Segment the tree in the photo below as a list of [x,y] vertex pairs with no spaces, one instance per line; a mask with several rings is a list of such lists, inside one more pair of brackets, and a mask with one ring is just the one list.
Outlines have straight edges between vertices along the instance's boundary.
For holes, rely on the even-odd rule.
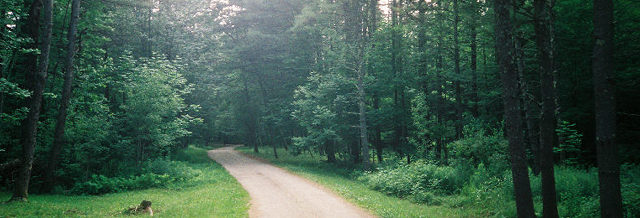
[[524,146],[522,121],[519,98],[520,98],[519,77],[514,65],[514,61],[512,57],[515,53],[512,36],[513,27],[511,21],[510,10],[511,2],[507,0],[494,0],[495,22],[496,55],[501,77],[503,88],[503,96],[504,112],[505,130],[509,143],[509,147],[511,159],[511,168],[514,186],[517,212],[518,217],[535,217],[534,212],[532,196],[526,161],[526,156]]
[[64,142],[64,133],[67,115],[67,108],[68,108],[72,92],[72,85],[74,74],[74,56],[76,52],[76,35],[80,9],[80,0],[73,0],[71,8],[71,17],[67,34],[68,45],[67,48],[67,54],[65,60],[65,69],[63,89],[55,127],[53,144],[50,152],[49,163],[47,166],[46,178],[45,178],[47,185],[46,189],[51,190],[55,184],[55,173],[58,163],[59,156]]
[[472,77],[472,82],[471,86],[472,91],[471,95],[472,109],[472,114],[475,118],[479,117],[479,107],[478,84],[477,67],[478,37],[477,26],[479,22],[476,20],[479,18],[478,13],[479,13],[478,8],[476,5],[477,2],[473,1],[470,6],[470,22],[469,26],[470,32],[470,65]]
[[[40,28],[39,16],[38,12],[42,6],[43,16],[43,35],[39,47],[40,51],[39,60],[37,64],[38,68],[34,71],[28,72],[29,88],[32,94],[27,100],[29,111],[26,118],[22,122],[23,133],[22,144],[22,161],[15,184],[14,192],[11,198],[12,201],[28,201],[28,191],[32,168],[36,142],[36,138],[38,126],[38,120],[40,116],[40,110],[48,69],[52,30],[52,20],[53,0],[34,0],[28,22],[31,30],[30,36],[35,40],[39,35],[37,29]],[[37,63],[28,63],[35,65]]]
[[457,0],[453,0],[454,20],[453,30],[454,46],[454,69],[456,77],[457,77],[454,81],[455,90],[456,106],[456,121],[455,119],[456,141],[462,138],[463,121],[462,120],[463,107],[462,98],[462,93],[460,81],[461,80],[460,61],[460,49],[459,34],[460,12],[460,7]]
[[345,58],[347,69],[356,74],[356,80],[357,96],[359,115],[360,143],[360,147],[362,151],[363,158],[362,159],[365,170],[370,170],[370,163],[368,135],[368,131],[366,117],[366,105],[365,100],[366,96],[364,79],[367,74],[366,69],[367,65],[365,56],[365,52],[368,47],[368,35],[365,24],[370,19],[363,9],[369,9],[359,0],[348,0],[344,2],[345,7],[345,11],[347,14],[345,18],[345,38],[348,45],[348,50]]
[[618,150],[616,142],[616,123],[614,71],[613,64],[614,35],[613,0],[594,0],[594,12],[593,21],[594,29],[593,33],[595,39],[593,49],[593,58],[592,62],[595,104],[597,157],[598,165],[599,185],[601,217],[622,217],[622,206],[620,178],[620,167],[618,161]]
[[551,26],[551,22],[553,3],[545,0],[534,0],[534,10],[535,18],[534,25],[538,54],[540,77],[542,105],[540,124],[540,151],[538,156],[541,170],[542,182],[543,210],[543,216],[551,218],[558,217],[555,183],[553,152],[554,143],[556,136],[556,122],[557,124],[556,113],[557,109],[556,102],[555,72],[553,60],[553,51]]

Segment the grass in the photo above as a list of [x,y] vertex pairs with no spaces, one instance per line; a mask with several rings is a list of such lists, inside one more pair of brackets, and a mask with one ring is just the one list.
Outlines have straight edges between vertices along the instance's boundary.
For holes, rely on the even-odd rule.
[[[164,217],[248,217],[249,199],[248,194],[235,179],[218,164],[209,159],[204,148],[191,147],[175,155],[172,159],[188,162],[191,167],[202,170],[204,178],[196,185],[178,189],[151,189],[93,196],[41,195],[30,195],[28,203],[13,202],[0,205],[0,217],[68,217],[85,216],[94,217],[117,216],[127,216],[123,213],[127,208],[136,206],[143,200],[151,201],[155,216]],[[10,198],[10,193],[1,192],[0,199],[4,200]]]
[[[434,205],[418,204],[410,202],[409,200],[388,196],[380,192],[369,189],[367,185],[355,179],[354,171],[349,169],[349,165],[330,164],[326,164],[326,158],[322,156],[305,154],[294,156],[282,149],[278,149],[278,160],[273,157],[272,149],[262,149],[262,153],[253,153],[252,149],[247,147],[239,147],[238,150],[246,154],[258,157],[266,160],[289,171],[316,182],[332,190],[354,204],[367,209],[373,213],[381,217],[485,217],[490,215],[477,208],[468,208],[460,206],[451,206],[451,204]],[[447,200],[454,202],[458,199],[454,196]]]

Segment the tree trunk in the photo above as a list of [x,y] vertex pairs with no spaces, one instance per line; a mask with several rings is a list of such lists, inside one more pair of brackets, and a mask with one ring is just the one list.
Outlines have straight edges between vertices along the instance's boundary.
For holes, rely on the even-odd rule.
[[359,116],[360,136],[360,140],[362,152],[362,156],[363,165],[365,170],[370,170],[370,162],[368,135],[366,117],[365,92],[364,87],[364,81],[363,81],[365,74],[363,71],[364,67],[362,64],[359,70],[357,83],[358,85],[357,90],[358,88],[358,96]]
[[472,82],[472,93],[471,98],[473,105],[472,110],[472,114],[476,119],[479,115],[479,105],[478,107],[479,101],[478,93],[477,76],[477,35],[476,24],[472,23],[470,27],[470,34],[471,42],[470,46],[471,50],[471,61],[470,66],[471,64]]
[[[443,100],[444,92],[443,85],[445,82],[443,78],[444,66],[444,47],[443,24],[445,21],[443,14],[443,9],[439,8],[436,15],[439,22],[439,32],[435,35],[437,35],[436,55],[436,75],[437,79],[436,83],[437,87],[437,97],[436,110],[437,124],[439,129],[445,122],[444,117],[444,98]],[[435,158],[441,163],[445,162],[442,158],[442,150],[444,146],[444,131],[438,131],[436,138],[436,153]],[[438,1],[438,7],[442,7],[443,4],[442,1]]]
[[[41,4],[34,2],[32,5],[32,12],[39,10],[42,5],[44,14],[43,23],[44,24],[42,41],[40,43],[40,56],[37,70],[29,73],[27,80],[30,84],[32,95],[27,99],[29,111],[26,118],[22,122],[23,133],[22,150],[22,165],[18,171],[18,175],[15,181],[15,187],[13,195],[11,198],[12,201],[27,201],[28,197],[28,189],[32,167],[37,134],[38,121],[40,114],[40,109],[42,102],[42,96],[45,86],[47,74],[52,31],[52,18],[53,0],[42,0]],[[30,23],[37,26],[30,28],[39,28],[39,21],[29,21]],[[38,13],[34,13],[28,19],[39,19]],[[32,32],[31,38],[37,38],[37,31]],[[35,65],[37,63],[30,63]]]
[[534,115],[536,111],[532,110],[535,109],[534,103],[536,103],[536,99],[524,99],[524,105],[525,109],[524,113],[526,121],[528,138],[529,138],[529,143],[532,155],[530,165],[534,175],[540,175],[540,136],[539,132],[540,128],[537,124],[538,117]]
[[73,0],[72,3],[71,18],[70,20],[67,38],[68,39],[67,54],[65,61],[65,71],[62,95],[54,132],[54,138],[53,145],[50,152],[49,162],[47,167],[46,176],[46,181],[45,190],[50,192],[55,184],[55,171],[58,163],[58,159],[64,142],[64,135],[67,112],[67,110],[70,100],[72,92],[72,85],[74,72],[73,71],[73,64],[76,46],[75,46],[77,27],[77,23],[79,18],[80,0]]
[[272,143],[273,151],[275,159],[278,159],[277,149],[276,148],[276,144],[274,143]]
[[[456,134],[455,139],[457,140],[462,138],[463,125],[462,118],[463,103],[462,102],[462,93],[460,81],[462,76],[460,70],[459,35],[458,30],[458,26],[460,19],[459,15],[459,11],[458,0],[453,0],[454,20],[454,32],[453,36],[454,40],[454,70],[457,78],[454,80],[456,104],[456,115],[455,126]],[[445,150],[446,153],[446,147]]]
[[396,28],[398,24],[398,14],[397,10],[398,6],[397,0],[392,0],[391,11],[391,28],[392,34],[391,38],[392,42],[391,49],[391,64],[392,72],[394,79],[393,85],[394,93],[394,102],[393,125],[394,132],[393,136],[392,147],[395,152],[399,154],[401,153],[400,148],[401,129],[400,122],[400,116],[397,112],[399,107],[399,101],[398,97],[399,85],[397,81],[399,80],[399,71],[398,54],[400,47],[400,37],[398,33]]
[[592,64],[595,99],[596,137],[598,167],[599,177],[599,186],[601,213],[601,217],[615,218],[622,217],[622,213],[620,175],[620,169],[618,159],[618,149],[615,140],[616,125],[615,102],[615,77],[613,65],[614,61],[613,58],[614,46],[613,41],[614,37],[613,0],[594,0],[594,39],[593,60]]
[[503,85],[503,96],[505,128],[509,143],[511,160],[511,167],[514,186],[517,214],[521,218],[535,217],[529,178],[526,162],[526,156],[523,142],[522,121],[519,99],[520,99],[520,91],[518,85],[518,74],[515,68],[513,57],[515,51],[512,36],[513,27],[511,22],[510,9],[511,1],[507,0],[494,0],[495,22],[495,27],[496,53],[502,81]]
[[[375,127],[374,140],[374,144],[376,151],[376,156],[379,164],[383,161],[382,154],[382,146],[381,131],[380,124],[376,124]],[[376,91],[373,95],[373,107],[375,111],[379,111],[379,97],[377,92]]]
[[[418,68],[418,75],[423,78],[421,82],[423,87],[422,86],[422,91],[424,95],[424,99],[425,103],[429,103],[430,90],[429,86],[429,82],[430,82],[427,68],[428,64],[426,46],[427,39],[426,34],[426,24],[425,26],[426,19],[425,15],[427,6],[425,0],[420,0],[418,3],[418,32],[417,36],[418,40],[418,53],[419,57]],[[423,114],[425,120],[431,119],[429,113]],[[424,141],[428,141],[430,139],[424,139]],[[409,155],[406,156],[409,158]]]
[[534,24],[540,69],[540,74],[542,106],[540,124],[540,151],[539,155],[542,185],[543,211],[543,217],[550,218],[558,217],[554,172],[553,153],[554,139],[556,136],[556,113],[557,107],[556,105],[555,76],[553,60],[553,55],[551,25],[551,14],[552,8],[551,3],[544,0],[534,0],[534,10],[535,20]]
[[[335,141],[334,141],[330,143],[326,143],[325,150],[325,154],[326,152],[328,162],[333,163],[337,162],[336,161],[335,152]],[[310,153],[311,155],[311,152]]]

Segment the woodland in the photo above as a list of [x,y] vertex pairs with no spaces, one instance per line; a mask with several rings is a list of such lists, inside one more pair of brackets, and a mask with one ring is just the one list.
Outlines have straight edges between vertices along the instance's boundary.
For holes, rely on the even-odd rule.
[[313,164],[344,170],[349,178],[386,195],[418,205],[441,205],[454,208],[481,208],[479,216],[514,217],[634,217],[640,216],[640,43],[640,2],[636,0],[0,0],[0,193],[12,204],[27,204],[32,196],[57,196],[66,197],[122,193],[153,188],[177,189],[204,181],[208,168],[195,167],[179,159],[190,149],[242,143],[252,153],[271,156],[274,160],[286,155],[321,158]]

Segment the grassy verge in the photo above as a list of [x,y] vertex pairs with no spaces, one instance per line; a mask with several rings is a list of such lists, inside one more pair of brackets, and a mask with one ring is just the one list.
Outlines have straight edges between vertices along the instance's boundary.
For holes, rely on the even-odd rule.
[[[189,148],[175,155],[173,159],[187,162],[193,169],[199,169],[203,172],[202,179],[197,184],[184,188],[158,189],[151,189],[93,196],[40,195],[31,195],[28,203],[12,203],[0,204],[0,217],[58,217],[81,216],[97,217],[114,216],[124,216],[123,212],[128,208],[137,205],[143,200],[153,201],[152,207],[156,216],[165,217],[247,217],[248,205],[249,198],[248,194],[235,179],[228,174],[222,167],[208,158],[205,149],[194,147]],[[10,198],[10,193],[0,193],[0,199],[5,200]]]
[[[459,206],[451,206],[447,204],[437,205],[416,204],[404,199],[388,196],[380,192],[369,189],[367,185],[357,180],[348,166],[339,166],[332,164],[322,163],[327,160],[323,156],[304,154],[294,156],[290,154],[282,149],[278,149],[278,154],[279,158],[275,159],[271,149],[263,149],[263,153],[254,154],[251,148],[245,147],[240,147],[236,149],[247,154],[267,160],[276,165],[284,168],[294,173],[323,185],[329,188],[349,201],[359,206],[367,209],[377,215],[383,217],[485,217],[489,215],[478,209]],[[456,201],[455,196],[451,196],[451,201]]]

